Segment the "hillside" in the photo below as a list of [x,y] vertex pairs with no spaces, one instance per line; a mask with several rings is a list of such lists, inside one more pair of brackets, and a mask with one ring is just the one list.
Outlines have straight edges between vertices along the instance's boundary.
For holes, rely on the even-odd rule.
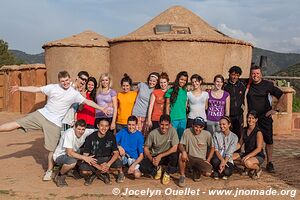
[[[293,65],[274,74],[280,76],[285,76],[300,77],[300,63]],[[300,96],[300,80],[291,80],[291,86],[293,86],[296,91],[296,95],[299,96]]]
[[267,56],[267,68],[263,71],[265,71],[265,75],[272,75],[279,71],[286,69],[290,66],[300,63],[300,54],[292,53],[280,53],[262,49],[258,48],[253,48],[253,52],[252,61],[253,62],[258,65],[259,63],[260,57],[261,55],[266,56]]
[[16,58],[22,61],[25,61],[23,62],[29,64],[38,63],[44,63],[44,53],[36,54],[33,55],[25,53],[25,52],[17,50],[8,50],[12,53],[13,53]]

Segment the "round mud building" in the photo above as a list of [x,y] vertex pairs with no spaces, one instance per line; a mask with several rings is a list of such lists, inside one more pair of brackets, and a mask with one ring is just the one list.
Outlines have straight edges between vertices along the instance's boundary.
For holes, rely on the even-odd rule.
[[59,71],[66,70],[68,71],[73,79],[76,77],[78,72],[84,70],[89,72],[91,76],[93,76],[98,80],[100,73],[107,72],[109,71],[110,62],[109,49],[108,39],[101,35],[91,31],[85,31],[81,33],[67,38],[46,43],[43,47],[45,50],[45,64],[47,68],[47,83],[53,83],[57,82],[57,75]]
[[[127,35],[109,40],[111,53],[110,58],[111,62],[110,66],[110,70],[115,80],[120,80],[125,72],[129,74],[135,81],[145,81],[149,73],[153,71],[166,72],[170,75],[172,81],[178,72],[184,70],[190,74],[197,73],[204,77],[207,82],[211,82],[215,74],[220,74],[227,75],[229,68],[234,65],[241,66],[244,72],[248,72],[251,64],[252,54],[252,44],[240,40],[234,39],[222,33],[204,21],[198,16],[190,11],[180,6],[174,6],[165,11],[135,31]],[[243,73],[244,77],[249,73]]]

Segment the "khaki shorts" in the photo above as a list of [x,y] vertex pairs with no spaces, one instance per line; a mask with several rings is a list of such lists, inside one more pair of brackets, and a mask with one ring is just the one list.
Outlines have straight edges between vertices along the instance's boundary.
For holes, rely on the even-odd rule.
[[44,117],[39,111],[35,111],[35,112],[29,114],[23,118],[16,120],[17,123],[26,130],[29,129],[38,130],[42,130],[44,134],[44,147],[49,151],[54,151],[58,143],[60,136],[60,127],[51,122]]

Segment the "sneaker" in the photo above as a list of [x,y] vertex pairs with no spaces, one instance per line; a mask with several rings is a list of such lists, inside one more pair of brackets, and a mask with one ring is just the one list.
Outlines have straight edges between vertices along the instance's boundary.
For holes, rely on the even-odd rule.
[[255,174],[255,170],[251,169],[253,170],[249,170],[248,173],[249,177],[251,177]]
[[96,173],[96,176],[106,184],[111,184],[111,182],[110,177],[108,173]]
[[213,177],[216,181],[217,180],[219,179],[219,174],[217,172],[213,172]]
[[185,176],[181,175],[180,175],[178,183],[179,187],[185,187],[186,183],[185,180]]
[[198,170],[193,170],[193,178],[194,182],[200,182],[201,180],[201,175]]
[[272,162],[269,162],[266,166],[267,171],[270,173],[275,173],[275,171],[274,166]]
[[159,167],[157,171],[156,170],[156,175],[154,177],[155,180],[157,180],[161,179],[162,173],[162,167]]
[[67,182],[65,181],[66,175],[58,175],[54,178],[54,182],[55,182],[57,187],[63,187],[68,186]]
[[125,178],[124,173],[119,173],[117,176],[117,181],[115,182],[120,183],[124,182]]
[[43,176],[43,181],[51,181],[52,179],[52,170],[47,170],[45,173],[44,178]]
[[262,173],[262,169],[261,168],[257,170],[255,170],[254,174],[251,178],[255,179],[255,180],[260,178]]
[[162,184],[165,185],[169,184],[170,180],[170,175],[166,172],[165,172],[162,179]]
[[241,175],[244,176],[248,176],[249,174],[249,169],[245,168],[242,172]]
[[85,180],[84,185],[87,186],[91,185],[96,177],[95,173],[94,175],[93,173],[92,175],[87,177]]
[[227,176],[223,176],[222,178],[223,180],[227,180],[229,178]]

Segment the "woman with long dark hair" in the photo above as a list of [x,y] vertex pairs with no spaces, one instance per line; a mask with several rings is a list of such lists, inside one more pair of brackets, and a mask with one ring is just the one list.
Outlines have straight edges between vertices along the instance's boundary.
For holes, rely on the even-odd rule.
[[240,146],[245,145],[244,152],[234,154],[234,161],[241,164],[246,168],[245,173],[251,177],[251,178],[256,179],[260,178],[262,171],[261,167],[260,167],[264,161],[265,157],[263,149],[263,144],[264,144],[262,132],[260,130],[257,125],[258,117],[258,115],[256,111],[253,110],[248,112],[247,117],[247,127],[243,128],[242,135],[239,142]]
[[166,101],[166,114],[170,114],[172,122],[172,126],[177,130],[177,132],[179,139],[180,139],[186,127],[186,118],[187,96],[187,90],[186,90],[188,78],[188,74],[186,71],[182,71],[177,74],[177,75],[173,86],[167,91],[165,95]]

